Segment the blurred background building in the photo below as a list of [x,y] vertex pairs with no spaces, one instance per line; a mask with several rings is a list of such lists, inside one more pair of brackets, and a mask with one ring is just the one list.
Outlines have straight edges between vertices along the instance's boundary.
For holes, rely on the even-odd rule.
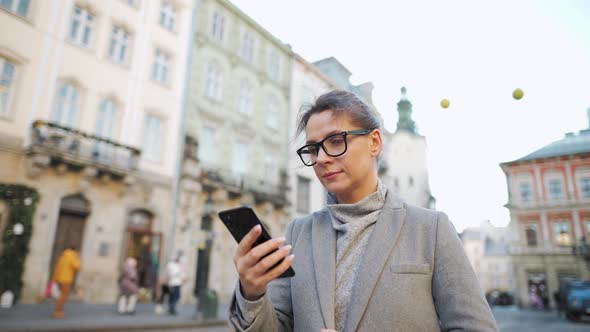
[[37,189],[42,197],[34,217],[33,230],[23,276],[22,301],[31,302],[44,291],[57,257],[66,246],[73,245],[79,247],[83,267],[77,280],[78,298],[89,302],[111,302],[117,295],[117,279],[121,264],[127,256],[140,257],[140,282],[145,289],[151,289],[163,252],[164,239],[169,232],[173,211],[173,191],[179,140],[178,133],[182,119],[182,105],[193,8],[193,1],[34,1],[14,0],[0,3],[0,68],[2,87],[0,94],[0,182],[24,184]]
[[418,133],[417,127],[412,118],[412,104],[407,96],[407,89],[402,86],[400,99],[397,104],[398,119],[396,132],[391,133],[385,130],[383,160],[380,171],[380,175],[384,182],[399,196],[407,203],[417,206],[434,209],[436,201],[430,189],[426,155],[427,151],[426,138]]
[[502,292],[514,292],[516,288],[516,281],[514,275],[514,267],[510,253],[511,236],[509,227],[496,227],[488,220],[481,222],[480,227],[473,227],[467,228],[459,235],[462,241],[468,258],[478,278],[482,290],[487,295],[495,291]]
[[[578,133],[567,133],[564,138],[547,145],[519,159],[501,164],[507,179],[509,201],[506,205],[510,212],[511,222],[509,226],[516,239],[511,245],[512,258],[515,267],[518,298],[523,305],[530,304],[529,289],[543,287],[553,306],[553,292],[559,289],[559,278],[568,277],[586,279],[590,277],[588,266],[582,257],[575,255],[572,249],[580,241],[588,238],[590,231],[590,125],[588,129],[582,130]],[[590,124],[590,109],[588,110],[588,119]]]
[[[194,57],[191,69],[190,94],[190,105],[187,115],[187,135],[195,138],[202,172],[201,182],[202,186],[201,200],[206,201],[210,196],[214,212],[245,205],[253,207],[259,217],[274,236],[282,234],[289,220],[287,208],[287,158],[289,101],[293,53],[290,47],[279,40],[227,0],[205,0],[200,3],[197,32],[193,46]],[[215,215],[215,222],[204,230],[216,236],[209,254],[211,265],[209,276],[210,282],[205,282],[203,276],[199,285],[200,289],[212,288],[217,290],[222,300],[229,301],[237,276],[232,259],[237,244]],[[209,269],[206,264],[197,265],[201,269]]]

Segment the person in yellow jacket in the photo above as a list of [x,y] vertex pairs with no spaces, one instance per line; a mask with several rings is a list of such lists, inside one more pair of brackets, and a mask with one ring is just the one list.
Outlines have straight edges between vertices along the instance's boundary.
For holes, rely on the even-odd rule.
[[55,318],[64,318],[64,305],[70,293],[76,272],[80,269],[80,261],[78,253],[75,247],[73,245],[67,249],[65,249],[59,258],[55,268],[52,280],[58,284],[60,289],[60,295],[57,301],[54,314]]

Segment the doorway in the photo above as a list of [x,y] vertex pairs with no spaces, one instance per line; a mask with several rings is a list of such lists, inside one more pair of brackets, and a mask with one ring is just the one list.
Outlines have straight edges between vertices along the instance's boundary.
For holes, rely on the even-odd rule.
[[83,247],[83,240],[87,217],[90,212],[88,201],[80,194],[68,196],[63,198],[60,205],[60,211],[55,234],[49,269],[49,275],[52,279],[55,266],[59,257],[64,250],[70,247],[75,247],[80,253]]

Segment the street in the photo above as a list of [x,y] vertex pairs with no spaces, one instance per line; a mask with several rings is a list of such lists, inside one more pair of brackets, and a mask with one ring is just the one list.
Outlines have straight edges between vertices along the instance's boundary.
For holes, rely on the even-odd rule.
[[556,331],[563,332],[590,331],[590,321],[578,322],[575,323],[568,321],[562,316],[558,318],[556,311],[536,311],[529,309],[520,310],[515,307],[494,307],[493,312],[499,328],[503,332],[519,332],[528,331],[543,332]]
[[[535,311],[527,309],[521,310],[514,307],[495,307],[493,311],[497,321],[500,332],[522,332],[526,331],[545,332],[552,332],[556,331],[563,332],[575,332],[590,331],[590,320],[575,323],[567,321],[563,316],[558,318],[555,311]],[[227,327],[209,327],[211,328],[185,329],[178,329],[156,330],[163,332],[187,332],[191,331],[208,332],[221,332],[232,331]]]

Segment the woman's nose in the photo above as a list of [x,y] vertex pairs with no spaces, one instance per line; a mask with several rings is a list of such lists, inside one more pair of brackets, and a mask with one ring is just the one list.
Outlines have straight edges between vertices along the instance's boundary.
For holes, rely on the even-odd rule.
[[316,158],[316,163],[324,163],[327,161],[331,160],[331,157],[327,155],[323,148],[319,148],[321,149],[318,149],[318,154]]

